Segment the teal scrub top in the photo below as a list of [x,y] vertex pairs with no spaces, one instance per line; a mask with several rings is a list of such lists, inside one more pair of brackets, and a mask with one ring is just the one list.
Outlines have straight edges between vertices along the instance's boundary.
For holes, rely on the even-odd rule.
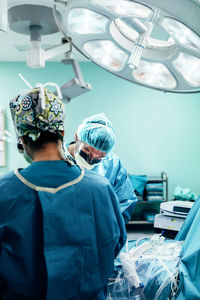
[[11,172],[0,178],[0,297],[4,300],[73,300],[87,300],[92,299],[101,300],[105,299],[104,288],[108,278],[112,273],[114,259],[126,241],[126,232],[124,223],[116,196],[108,180],[94,173],[81,170],[76,166],[72,166],[64,161],[44,161],[33,163],[25,169]]
[[116,193],[118,197],[121,211],[125,222],[127,224],[131,218],[132,214],[133,214],[136,203],[138,199],[134,192],[134,190],[131,183],[126,170],[123,166],[120,159],[117,155],[112,152],[109,152],[101,161],[99,164],[97,164],[93,170],[94,172],[107,178],[108,178]]

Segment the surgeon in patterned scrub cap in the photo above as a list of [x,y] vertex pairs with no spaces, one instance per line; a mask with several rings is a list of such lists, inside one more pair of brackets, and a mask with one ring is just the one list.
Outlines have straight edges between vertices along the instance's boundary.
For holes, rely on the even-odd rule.
[[72,300],[105,300],[107,282],[113,271],[115,258],[124,245],[127,237],[117,198],[108,179],[81,168],[68,158],[63,158],[64,114],[64,106],[60,98],[41,86],[19,95],[10,102],[10,108],[20,147],[32,163],[25,168],[10,172],[0,177],[0,299],[7,300]]
[[44,135],[47,135],[47,131],[49,137],[52,133],[52,137],[57,136],[62,140],[64,131],[64,105],[61,100],[57,97],[51,92],[46,89],[44,89],[42,93],[40,88],[35,88],[28,93],[24,93],[19,95],[13,100],[10,103],[10,108],[12,117],[18,140],[18,150],[23,153],[25,158],[28,162],[32,162],[32,158],[27,152],[26,147],[22,141],[27,139],[33,142],[38,141],[39,144],[42,139],[45,139]]

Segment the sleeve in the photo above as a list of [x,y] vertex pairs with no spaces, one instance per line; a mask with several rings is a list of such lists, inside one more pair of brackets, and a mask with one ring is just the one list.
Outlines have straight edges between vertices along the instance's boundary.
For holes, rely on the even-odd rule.
[[1,276],[2,271],[1,260],[2,245],[3,239],[3,230],[4,232],[3,225],[3,221],[1,217],[0,220],[0,300],[4,299],[2,298],[4,287],[4,282]]
[[0,228],[0,300],[4,299],[3,298],[3,293],[5,289],[5,282],[3,278],[4,266],[6,265],[3,263],[2,256],[2,246],[4,242],[5,244],[5,228],[9,226],[7,220],[9,213],[10,209],[12,209],[12,205],[11,204],[8,200],[8,195],[10,192],[10,185],[7,185],[7,181],[9,181],[13,173],[7,173],[9,174],[3,176],[0,180]]
[[200,195],[197,200],[194,203],[188,214],[186,219],[185,219],[184,223],[181,227],[181,228],[176,237],[175,240],[181,241],[186,239],[188,234],[190,231],[193,225],[197,215],[200,213]]
[[124,220],[122,216],[120,206],[117,198],[116,195],[111,186],[110,185],[109,192],[112,203],[113,211],[114,209],[116,219],[118,224],[119,230],[119,237],[118,242],[115,249],[115,257],[117,256],[120,251],[123,247],[127,239],[127,235],[126,231],[125,224]]
[[180,292],[177,298],[178,300],[187,299],[200,299],[200,291],[199,287],[200,277],[200,245],[199,230],[200,208],[200,195],[193,205],[188,215],[177,236],[176,239],[180,241],[182,240],[184,241],[182,250],[181,255],[181,259],[179,267],[179,279],[180,277],[179,288]]
[[115,182],[114,184],[114,188],[119,200],[120,206],[121,211],[125,222],[125,224],[127,224],[131,218],[132,215],[137,201],[138,200],[136,194],[135,196],[134,190],[131,183],[126,170],[122,165],[120,160],[119,159],[118,171],[116,174]]
[[[110,183],[106,180],[106,184],[101,185],[101,184],[96,185],[94,191],[95,193],[93,199],[95,232],[99,259],[99,264],[101,272],[102,279],[105,283],[112,274],[114,269],[114,260],[124,245],[126,241],[127,237],[125,225],[120,209],[118,200],[116,195]],[[101,177],[103,178],[98,181],[102,181],[106,178]]]
[[[99,185],[95,192],[95,220],[98,240],[102,246],[102,244],[106,245],[107,244],[112,245],[114,252],[115,258],[124,245],[126,241],[127,237],[125,225],[120,209],[119,203],[116,195],[110,183],[106,179],[106,186]],[[105,180],[105,178],[102,179]]]

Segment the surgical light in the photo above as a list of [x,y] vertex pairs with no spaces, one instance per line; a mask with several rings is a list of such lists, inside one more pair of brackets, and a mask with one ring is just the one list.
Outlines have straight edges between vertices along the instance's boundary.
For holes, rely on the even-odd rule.
[[199,73],[200,49],[200,0],[170,0],[166,1],[150,0],[70,0],[65,6],[62,11],[62,29],[66,36],[71,38],[73,46],[81,52],[85,57],[114,74],[122,78],[141,85],[168,92],[187,93],[191,93],[200,92],[200,77]]
[[110,1],[104,0],[94,0],[94,4],[95,3],[100,6],[101,6],[111,12],[124,16],[135,16],[143,18],[147,18],[150,14],[151,13],[151,9],[136,2],[129,1],[123,0],[125,1],[108,0]]
[[200,38],[191,30],[180,22],[170,18],[165,18],[161,23],[162,27],[167,30],[172,37],[179,43],[197,50],[200,50]]
[[[79,9],[74,9],[70,11],[69,18],[70,29],[75,33],[82,34],[93,34],[104,33],[105,31],[105,27],[108,20],[107,18],[101,15],[91,11],[87,9],[81,9],[77,8]],[[80,13],[82,16],[81,21],[80,18]]]
[[174,62],[174,65],[177,69],[182,75],[187,82],[195,87],[196,87],[200,86],[200,59],[198,58],[185,53],[180,53],[178,57]]
[[107,67],[112,70],[117,71],[121,71],[119,70],[123,69],[128,57],[126,53],[125,53],[115,46],[115,44],[108,40],[102,40],[100,41],[93,41],[86,43],[85,42],[84,48],[86,52],[87,53],[91,56],[93,57],[94,61],[105,67]]
[[141,82],[144,83],[149,86],[153,86],[163,88],[173,89],[176,85],[176,80],[166,67],[162,64],[160,63],[156,63],[141,61],[139,67],[133,73],[133,77],[137,82]]

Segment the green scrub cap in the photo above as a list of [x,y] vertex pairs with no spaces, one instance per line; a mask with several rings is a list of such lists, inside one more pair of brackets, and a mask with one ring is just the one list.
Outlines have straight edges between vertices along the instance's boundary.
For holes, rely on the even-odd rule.
[[65,118],[64,109],[64,105],[60,98],[55,96],[52,92],[44,88],[35,88],[17,96],[12,100],[10,102],[10,108],[13,121],[16,131],[18,137],[27,136],[34,141],[38,139],[41,133],[47,131],[53,133],[58,134],[62,136],[62,131],[64,131],[64,116]]
[[78,127],[77,134],[78,139],[88,144],[94,148],[100,151],[107,153],[113,148],[115,141],[115,135],[113,126],[110,120],[107,119],[104,113],[100,114],[94,115],[83,120],[82,124]]

